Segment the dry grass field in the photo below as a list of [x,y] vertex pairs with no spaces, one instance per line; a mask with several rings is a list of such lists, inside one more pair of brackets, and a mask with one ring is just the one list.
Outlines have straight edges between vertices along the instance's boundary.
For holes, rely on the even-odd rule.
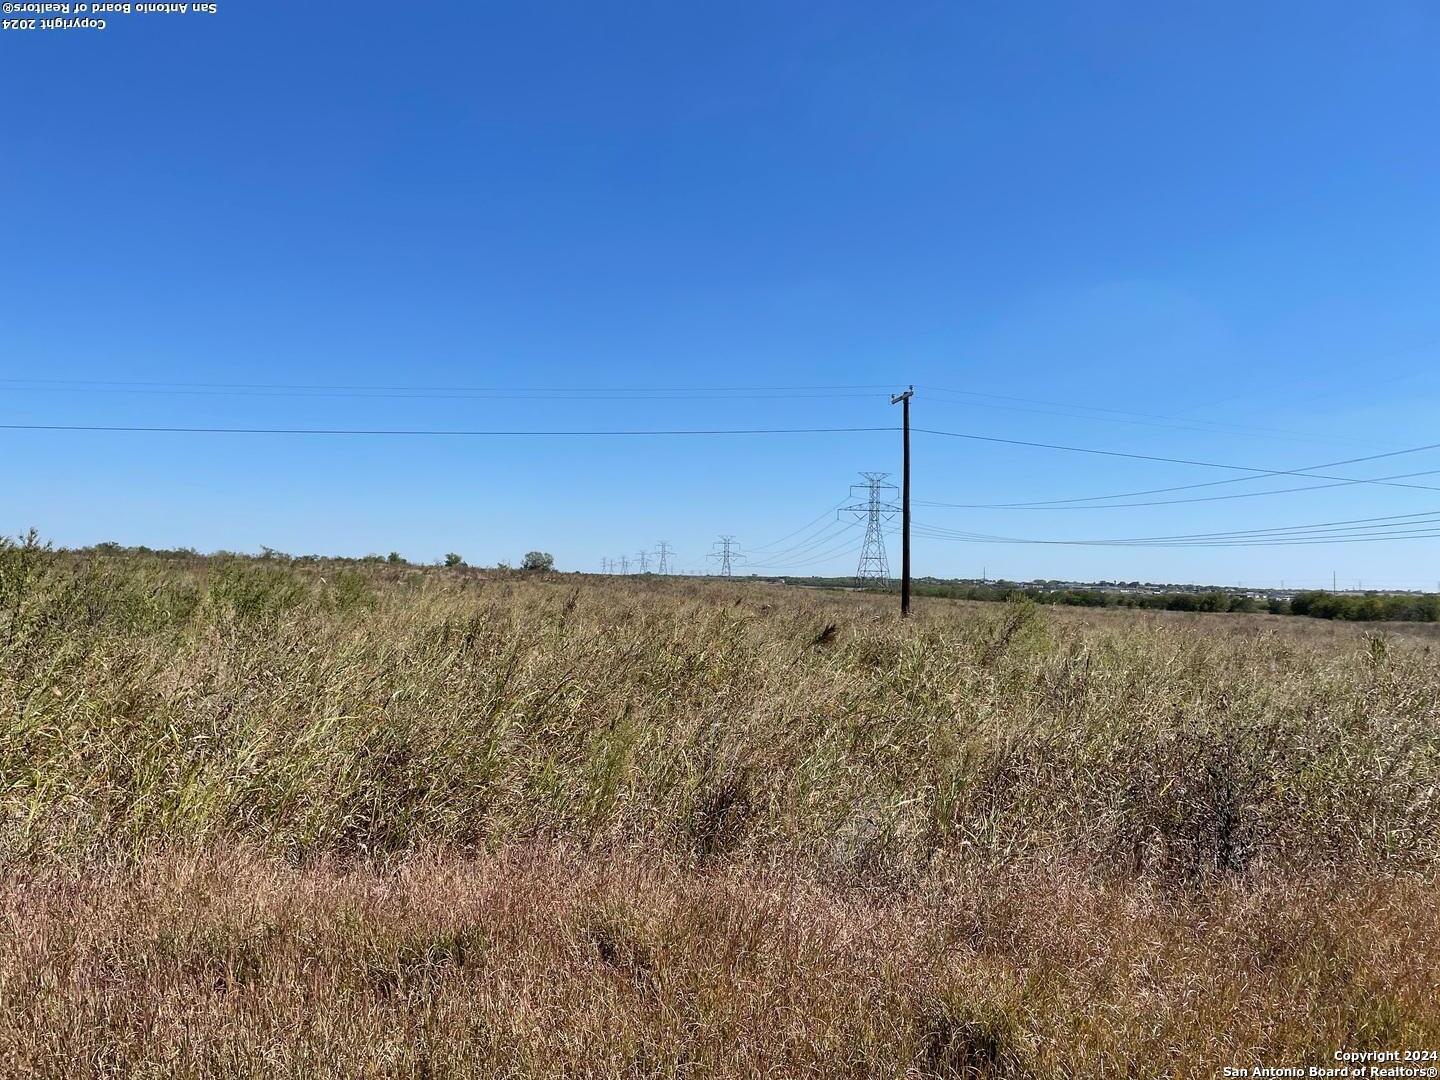
[[0,1076],[68,1077],[873,1077],[1217,1076],[1224,1066],[1332,1064],[1333,1051],[1439,1047],[1440,671],[1427,636],[1293,618],[1154,615],[928,601],[903,625],[884,598],[744,583],[486,575],[473,571],[275,560],[90,557],[10,544],[0,559]]

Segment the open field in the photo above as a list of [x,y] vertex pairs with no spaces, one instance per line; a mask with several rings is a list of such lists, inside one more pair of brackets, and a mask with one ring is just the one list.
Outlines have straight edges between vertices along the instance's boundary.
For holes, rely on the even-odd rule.
[[[1134,609],[1100,609],[1056,606],[1044,608],[1047,617],[1067,624],[1101,628],[1127,625],[1160,628],[1186,629],[1199,633],[1254,634],[1317,645],[1328,642],[1343,648],[1373,636],[1410,638],[1421,642],[1440,643],[1440,623],[1405,621],[1379,621],[1355,622],[1253,613],[1211,613]],[[983,608],[993,606],[969,601],[951,601],[956,604],[974,605]]]
[[885,598],[723,582],[480,575],[474,571],[272,560],[92,558],[9,546],[0,561],[0,1074],[48,1076],[963,1076],[1216,1075],[1224,1065],[1328,1064],[1334,1051],[1439,1046],[1440,676],[1428,637],[1294,618],[1144,614],[927,601],[902,625]]

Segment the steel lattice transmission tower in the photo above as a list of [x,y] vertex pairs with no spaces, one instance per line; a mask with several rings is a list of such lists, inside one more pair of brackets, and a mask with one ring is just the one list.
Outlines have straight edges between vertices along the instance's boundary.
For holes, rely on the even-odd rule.
[[668,542],[663,540],[658,542],[656,552],[658,560],[657,574],[661,575],[665,575],[671,572],[671,567],[670,558],[673,554],[673,550],[669,547]]
[[649,573],[648,560],[649,557],[648,552],[642,550],[636,553],[636,560],[638,567],[638,572],[643,575]]
[[893,519],[897,508],[888,496],[898,490],[895,485],[886,482],[889,473],[873,472],[862,472],[865,483],[851,485],[851,498],[861,500],[841,508],[841,512],[848,512],[866,520],[866,532],[856,572],[857,581],[888,585],[890,580],[887,551],[884,536],[884,525]]
[[724,535],[711,546],[719,549],[711,552],[707,558],[719,561],[719,576],[728,577],[733,577],[733,563],[744,558],[739,552],[734,536]]

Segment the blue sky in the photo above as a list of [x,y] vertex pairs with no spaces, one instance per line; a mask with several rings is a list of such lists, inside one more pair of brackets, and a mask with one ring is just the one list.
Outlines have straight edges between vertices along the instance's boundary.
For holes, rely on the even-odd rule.
[[[1440,442],[1440,185],[1440,14],[1424,3],[1106,4],[383,5],[222,0],[218,16],[116,18],[105,32],[0,34],[0,85],[13,113],[1,133],[0,423],[242,427],[596,429],[890,426],[899,420],[885,393],[914,382],[917,427],[1281,470]],[[569,569],[666,541],[694,568],[722,531],[756,550],[838,504],[861,469],[899,470],[895,433],[654,438],[391,438],[1,431],[0,529],[36,527],[56,541],[356,553],[398,551],[425,561],[453,549],[479,564],[547,548]],[[966,542],[918,536],[917,574],[1277,582],[1437,586],[1440,538],[1284,547],[1105,547]],[[1354,485],[1234,500],[1059,510],[916,507],[925,527],[1028,539],[1131,539],[1277,527],[1440,510],[1440,490]],[[916,434],[915,499],[970,504],[1071,499],[1230,478],[1214,469]],[[285,391],[314,386],[550,388],[543,398],[413,391]],[[1331,471],[1351,478],[1440,469],[1440,450]],[[790,397],[682,391],[700,387],[839,387]],[[843,572],[854,566],[852,530],[833,557],[797,570]],[[1215,488],[1215,494],[1301,485],[1274,477]]]

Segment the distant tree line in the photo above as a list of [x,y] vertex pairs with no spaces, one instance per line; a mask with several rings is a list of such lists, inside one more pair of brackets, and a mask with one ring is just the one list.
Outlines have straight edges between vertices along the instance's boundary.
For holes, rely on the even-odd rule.
[[971,585],[918,583],[914,587],[916,594],[978,600],[1001,601],[1023,596],[1041,604],[1201,612],[1265,613],[1351,621],[1397,621],[1440,622],[1440,596],[1429,594],[1342,594],[1319,591],[1298,592],[1289,600],[1277,597],[1264,598],[1221,589],[1186,592],[1131,592],[1078,588],[1044,589],[1003,584],[975,586]]
[[1258,599],[1248,595],[1219,590],[1204,590],[1192,592],[1129,592],[1081,588],[1046,589],[1001,583],[990,585],[973,585],[941,583],[916,583],[913,587],[915,594],[984,601],[1002,601],[1024,597],[1041,604],[1104,608],[1124,608],[1200,612],[1226,612],[1290,614],[1289,605],[1284,599]]
[[[1255,596],[1224,589],[1183,589],[1159,591],[1138,591],[1076,587],[1040,587],[1007,582],[987,584],[919,580],[912,584],[916,595],[980,601],[1002,601],[1025,597],[1039,604],[1102,608],[1119,608],[1199,612],[1265,613],[1349,621],[1387,621],[1440,622],[1440,594],[1346,594],[1317,591],[1298,592],[1289,598]],[[790,578],[791,583],[828,587],[848,585],[853,579],[817,578]]]
[[1368,593],[1360,595],[1331,593],[1316,591],[1296,594],[1290,604],[1291,613],[1320,618],[1356,621],[1400,621],[1433,622],[1440,621],[1440,596],[1433,594],[1390,594]]
[[[107,540],[92,546],[73,549],[78,555],[88,552],[106,556],[140,555],[163,559],[204,560],[230,560],[254,558],[269,562],[342,564],[355,563],[385,563],[395,566],[418,566],[397,551],[392,551],[386,556],[373,553],[362,556],[295,555],[262,545],[259,555],[219,550],[205,554],[192,547],[172,548],[152,548],[144,545],[126,546]],[[520,569],[527,572],[552,572],[556,569],[554,556],[548,552],[533,550],[525,555]],[[470,565],[460,553],[448,552],[436,564],[450,568],[465,568]],[[503,561],[494,568],[501,571],[511,571],[514,567]]]

